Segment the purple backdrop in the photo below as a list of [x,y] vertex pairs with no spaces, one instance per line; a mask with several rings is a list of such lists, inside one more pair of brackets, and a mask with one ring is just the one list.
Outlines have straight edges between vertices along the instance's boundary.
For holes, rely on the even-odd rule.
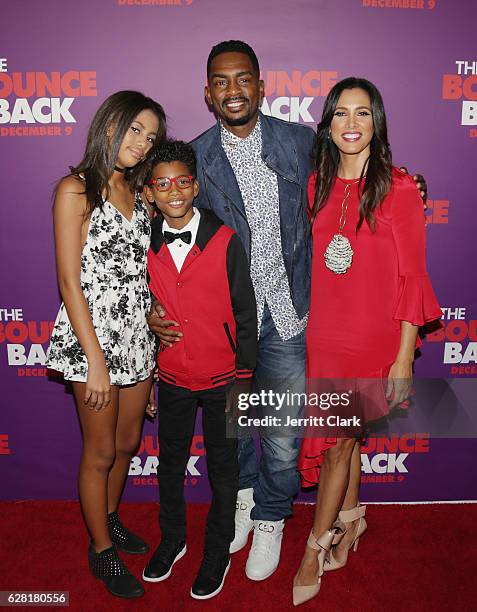
[[[0,371],[2,382],[0,421],[0,499],[75,498],[80,436],[72,397],[62,384],[45,378],[44,359],[50,327],[58,308],[51,215],[51,191],[56,180],[81,158],[88,124],[101,101],[117,89],[139,89],[160,101],[167,111],[170,135],[191,140],[214,122],[203,100],[206,57],[212,45],[223,39],[240,38],[250,42],[259,56],[268,91],[263,110],[285,119],[317,123],[325,95],[336,80],[352,75],[367,77],[378,85],[386,103],[395,162],[424,173],[429,183],[431,203],[428,213],[428,262],[436,292],[445,312],[443,330],[426,341],[416,370],[421,377],[475,377],[477,370],[475,271],[475,151],[477,132],[477,69],[473,26],[477,17],[475,0],[447,1],[435,0],[243,0],[233,3],[210,0],[86,0],[77,2],[24,0],[4,7],[2,41],[0,47],[0,136],[3,201],[1,230]],[[382,449],[363,449],[363,501],[477,500],[476,440],[429,440],[425,431],[413,442],[403,437]],[[157,445],[154,425],[146,424],[140,453],[132,464],[125,498],[132,500],[156,500],[155,474]],[[205,501],[209,495],[201,437],[198,428],[186,477],[189,500]]]

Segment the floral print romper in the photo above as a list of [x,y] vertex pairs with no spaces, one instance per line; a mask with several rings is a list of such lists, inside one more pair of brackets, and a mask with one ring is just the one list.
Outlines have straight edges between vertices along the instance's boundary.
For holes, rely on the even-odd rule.
[[[104,354],[112,385],[127,385],[146,379],[152,372],[155,362],[155,338],[148,328],[146,319],[150,306],[150,296],[146,276],[147,252],[149,248],[151,229],[148,213],[140,198],[136,197],[134,212],[130,222],[109,202],[105,201],[102,210],[96,207],[91,215],[86,243],[82,251],[80,281],[90,312],[97,337]],[[88,367],[86,357],[72,328],[63,302],[56,319],[47,354],[47,367],[62,372],[66,380],[86,382]]]

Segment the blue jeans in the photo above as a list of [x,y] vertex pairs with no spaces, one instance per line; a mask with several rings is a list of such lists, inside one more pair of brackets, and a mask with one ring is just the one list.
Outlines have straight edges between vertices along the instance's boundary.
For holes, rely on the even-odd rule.
[[[288,428],[287,435],[271,435],[266,430],[260,434],[261,457],[258,461],[254,439],[249,435],[239,435],[238,453],[240,472],[239,489],[253,488],[255,505],[251,514],[252,519],[278,521],[292,514],[293,500],[299,489],[299,475],[297,471],[297,463],[300,441]],[[258,346],[257,365],[254,377],[254,392],[259,393],[263,390],[281,393],[291,392],[298,393],[305,393],[305,331],[286,341],[281,340],[276,329],[267,306],[262,319]],[[292,402],[276,414],[298,417],[301,413],[302,405]],[[268,407],[260,406],[256,408],[258,417],[274,413]]]

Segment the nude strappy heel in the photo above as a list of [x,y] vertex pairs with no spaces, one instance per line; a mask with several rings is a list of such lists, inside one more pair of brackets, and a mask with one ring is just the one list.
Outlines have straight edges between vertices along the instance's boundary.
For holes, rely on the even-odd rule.
[[[367,530],[367,524],[365,518],[366,506],[357,505],[356,507],[345,511],[340,511],[337,519],[345,524],[345,531],[350,529],[350,524],[358,520],[358,522],[355,537],[349,546],[348,551],[352,548],[356,553],[358,546],[360,537]],[[339,569],[345,566],[347,562],[348,555],[347,553],[343,561],[338,561],[333,555],[333,550],[331,550],[324,566],[324,571],[329,571]],[[337,542],[333,542],[335,545]]]
[[323,573],[325,558],[330,550],[334,540],[336,540],[337,532],[336,528],[324,532],[319,538],[315,538],[312,531],[311,531],[307,541],[307,545],[314,550],[318,550],[319,576],[317,584],[302,586],[298,585],[293,587],[293,603],[295,607],[315,597],[319,592],[321,584],[321,577]]

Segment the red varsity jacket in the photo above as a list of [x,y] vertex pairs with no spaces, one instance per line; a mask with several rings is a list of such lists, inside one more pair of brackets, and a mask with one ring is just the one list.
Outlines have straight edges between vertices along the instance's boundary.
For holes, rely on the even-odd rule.
[[158,366],[159,378],[165,382],[195,391],[222,386],[237,379],[251,378],[256,362],[257,340],[257,318],[255,298],[247,260],[239,237],[210,210],[199,209],[200,219],[196,241],[186,258],[179,273],[162,234],[163,217],[159,215],[153,220],[152,227],[151,246],[148,253],[148,264],[149,286],[153,295],[162,305],[165,311],[165,318],[177,321],[183,335],[180,341],[158,352]]

